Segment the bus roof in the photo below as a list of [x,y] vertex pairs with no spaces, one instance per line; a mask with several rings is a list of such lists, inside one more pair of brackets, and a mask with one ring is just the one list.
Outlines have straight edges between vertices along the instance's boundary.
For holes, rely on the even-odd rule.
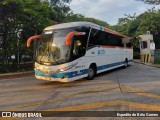
[[115,31],[108,28],[105,28],[105,27],[89,22],[82,21],[78,22],[72,22],[66,23],[58,24],[51,26],[48,27],[43,30],[47,30],[59,29],[66,28],[75,27],[82,26],[91,27],[96,29],[104,31],[108,33],[115,34],[113,35],[122,36],[120,37],[131,39],[131,38],[120,33]]

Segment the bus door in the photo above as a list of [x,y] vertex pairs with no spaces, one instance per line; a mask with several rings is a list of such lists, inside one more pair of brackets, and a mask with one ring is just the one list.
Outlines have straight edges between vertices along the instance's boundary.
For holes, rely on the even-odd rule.
[[84,58],[83,56],[85,55],[86,51],[86,43],[83,38],[83,36],[74,36],[72,41],[71,56],[72,61],[76,61],[77,64],[76,65],[74,68],[75,74],[77,76],[84,74],[85,70],[84,72],[85,64]]

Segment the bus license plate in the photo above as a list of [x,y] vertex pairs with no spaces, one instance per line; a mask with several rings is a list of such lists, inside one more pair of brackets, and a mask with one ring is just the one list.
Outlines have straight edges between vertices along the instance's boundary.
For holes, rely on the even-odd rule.
[[45,80],[51,80],[51,78],[49,77],[45,77]]

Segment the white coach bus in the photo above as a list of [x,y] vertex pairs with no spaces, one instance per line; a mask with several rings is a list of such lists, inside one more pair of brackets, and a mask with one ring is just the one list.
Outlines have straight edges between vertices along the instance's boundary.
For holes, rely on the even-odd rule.
[[36,39],[36,46],[35,69],[35,77],[38,79],[52,81],[68,82],[80,79],[85,77],[91,80],[94,79],[95,75],[99,73],[119,67],[123,66],[127,67],[131,63],[133,59],[133,51],[130,40],[130,37],[128,37],[112,30],[90,22],[69,22],[71,23],[66,23],[54,25],[49,27],[45,28],[41,35],[31,36],[27,41],[27,46],[29,47],[32,40]]

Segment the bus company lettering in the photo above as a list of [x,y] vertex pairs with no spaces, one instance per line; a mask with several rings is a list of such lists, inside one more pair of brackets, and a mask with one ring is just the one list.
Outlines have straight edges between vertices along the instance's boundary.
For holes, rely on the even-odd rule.
[[104,55],[105,54],[105,50],[98,50],[98,55]]

